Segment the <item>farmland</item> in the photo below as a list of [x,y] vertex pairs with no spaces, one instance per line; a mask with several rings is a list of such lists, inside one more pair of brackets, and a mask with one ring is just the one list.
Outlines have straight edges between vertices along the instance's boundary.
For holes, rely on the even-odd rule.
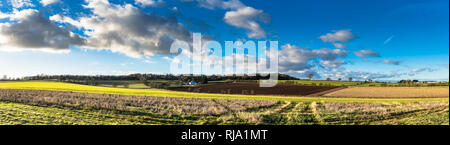
[[342,98],[346,97],[351,98],[449,98],[449,87],[352,87],[350,88],[344,89],[329,93],[324,95],[326,97],[335,97]]
[[392,83],[374,82],[354,81],[335,81],[315,80],[279,80],[278,83],[282,84],[299,85],[320,86],[348,86],[369,87],[433,87],[438,86],[436,87],[443,86],[449,86],[449,83]]
[[425,91],[424,95],[438,91],[448,95],[438,98],[427,96],[416,98],[409,96],[401,98],[371,98],[363,97],[353,98],[327,97],[326,95],[317,97],[264,95],[247,95],[180,92],[157,89],[133,89],[91,86],[65,83],[38,81],[30,82],[0,82],[0,124],[54,124],[58,125],[71,124],[95,125],[108,124],[164,125],[173,125],[177,124],[186,125],[190,124],[197,125],[228,125],[237,124],[260,125],[357,125],[384,124],[420,125],[433,124],[449,124],[448,87],[439,90]]
[[303,96],[311,94],[325,91],[337,88],[333,86],[312,86],[290,85],[280,84],[273,87],[267,88],[261,88],[258,83],[227,83],[225,84],[221,84],[205,85],[193,87],[183,87],[171,88],[171,90],[179,91],[192,92],[208,93],[223,94],[227,94],[262,95],[270,95],[291,96]]

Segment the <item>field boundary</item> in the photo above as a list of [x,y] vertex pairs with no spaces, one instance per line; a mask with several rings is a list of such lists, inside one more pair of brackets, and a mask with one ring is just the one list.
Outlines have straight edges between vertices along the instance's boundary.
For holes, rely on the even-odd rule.
[[323,95],[334,92],[348,88],[347,86],[342,86],[344,87],[340,87],[333,89],[332,89],[325,91],[320,92],[311,94],[306,96],[307,97],[323,97]]

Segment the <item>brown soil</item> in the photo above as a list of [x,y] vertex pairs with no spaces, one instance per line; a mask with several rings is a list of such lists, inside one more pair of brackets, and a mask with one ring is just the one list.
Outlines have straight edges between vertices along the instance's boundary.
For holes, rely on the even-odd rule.
[[184,87],[170,88],[168,89],[176,91],[193,92],[207,93],[226,94],[235,94],[256,95],[268,95],[291,96],[304,96],[334,89],[339,88],[334,86],[309,86],[293,85],[279,84],[274,87],[265,88],[259,87],[259,83],[231,83],[227,84],[217,84],[205,85],[193,87]]

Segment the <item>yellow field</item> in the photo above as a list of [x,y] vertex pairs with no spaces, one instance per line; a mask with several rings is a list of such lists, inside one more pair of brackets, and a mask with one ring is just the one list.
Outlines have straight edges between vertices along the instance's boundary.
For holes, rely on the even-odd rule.
[[344,89],[326,94],[323,96],[330,97],[337,97],[360,98],[449,98],[449,87],[352,87],[350,88]]
[[112,94],[131,95],[144,96],[167,97],[179,97],[200,98],[223,99],[238,99],[261,100],[275,100],[284,101],[307,102],[319,101],[336,102],[400,102],[423,101],[448,101],[448,98],[423,98],[387,99],[380,98],[376,99],[372,98],[337,98],[315,97],[301,97],[271,96],[241,95],[215,94],[198,93],[179,92],[156,89],[134,89],[116,88],[102,87],[82,85],[66,83],[54,82],[33,81],[31,82],[0,82],[0,89],[20,89],[43,90],[63,91],[82,92],[105,94]]

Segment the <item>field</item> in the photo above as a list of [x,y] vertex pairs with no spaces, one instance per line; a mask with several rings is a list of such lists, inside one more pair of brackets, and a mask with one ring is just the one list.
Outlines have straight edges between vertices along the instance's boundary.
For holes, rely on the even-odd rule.
[[92,86],[64,83],[39,81],[41,82],[6,82],[0,83],[0,124],[52,124],[61,125],[74,124],[93,125],[116,124],[157,125],[186,125],[190,124],[199,125],[211,124],[218,125],[244,124],[249,125],[358,125],[376,124],[391,125],[395,124],[408,125],[449,125],[449,118],[448,87],[442,87],[445,89],[431,91],[431,93],[439,91],[447,92],[447,97],[441,98],[426,97],[428,92],[424,91],[424,96],[419,98],[351,98],[282,96],[260,95],[245,95],[213,94],[186,92],[179,92],[156,89],[130,89]]
[[291,85],[279,84],[274,87],[266,88],[261,88],[258,83],[226,83],[224,84],[219,84],[205,85],[193,87],[183,87],[171,88],[171,90],[189,92],[209,93],[222,94],[232,94],[255,95],[269,95],[290,96],[303,96],[321,92],[337,88],[333,86],[311,86]]
[[352,81],[328,81],[310,80],[279,80],[278,83],[283,84],[300,85],[320,86],[356,86],[361,84],[364,82]]
[[277,82],[281,84],[300,85],[323,86],[348,86],[369,87],[430,87],[449,86],[449,83],[413,83],[409,84],[399,83],[391,83],[371,82],[351,81],[334,81],[314,80],[280,80]]
[[344,89],[333,92],[323,95],[325,97],[349,98],[449,98],[449,87],[352,87],[350,88]]

